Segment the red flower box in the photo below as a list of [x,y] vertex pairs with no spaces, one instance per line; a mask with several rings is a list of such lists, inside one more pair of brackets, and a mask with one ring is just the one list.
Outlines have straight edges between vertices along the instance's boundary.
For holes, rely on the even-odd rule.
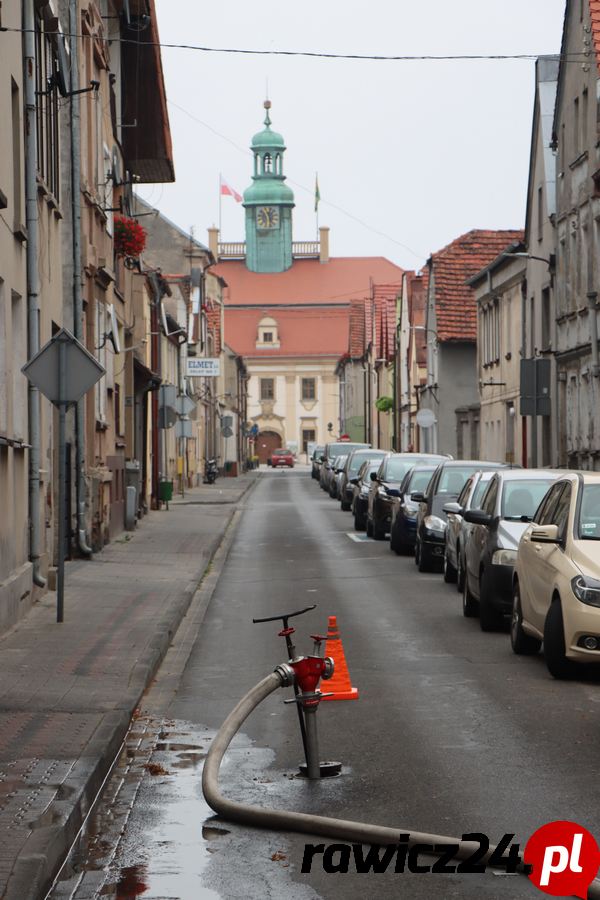
[[114,223],[114,242],[115,252],[121,256],[138,258],[145,248],[147,234],[144,228],[136,221],[130,218],[119,216],[115,216]]

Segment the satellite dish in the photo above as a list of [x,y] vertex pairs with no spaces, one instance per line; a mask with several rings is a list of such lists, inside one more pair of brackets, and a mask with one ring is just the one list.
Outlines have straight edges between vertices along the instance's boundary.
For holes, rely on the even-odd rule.
[[110,323],[109,328],[105,335],[105,339],[111,342],[115,355],[121,352],[118,326],[118,322],[113,304],[107,304],[106,308]]
[[434,425],[436,420],[434,412],[430,409],[426,408],[421,408],[418,412],[416,416],[416,421],[419,426],[423,428],[429,428]]

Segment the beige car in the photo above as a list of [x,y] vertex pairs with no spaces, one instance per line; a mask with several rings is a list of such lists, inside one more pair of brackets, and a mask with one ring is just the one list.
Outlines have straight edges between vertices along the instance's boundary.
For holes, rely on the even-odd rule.
[[535,519],[524,532],[519,545],[513,580],[513,604],[511,626],[511,644],[515,654],[536,654],[543,643],[547,667],[555,678],[565,678],[572,675],[575,663],[600,663],[600,472],[572,472],[566,474],[551,486],[536,513]]

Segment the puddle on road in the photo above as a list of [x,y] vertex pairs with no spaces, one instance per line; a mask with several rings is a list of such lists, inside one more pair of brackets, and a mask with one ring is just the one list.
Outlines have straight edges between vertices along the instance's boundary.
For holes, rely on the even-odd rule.
[[[108,900],[240,900],[262,897],[277,897],[286,900],[313,900],[317,897],[311,889],[291,882],[288,852],[277,834],[240,828],[220,821],[203,800],[200,771],[214,733],[190,724],[141,718],[137,720],[99,803],[78,846],[74,850],[49,900],[87,900],[91,896]],[[246,736],[238,735],[222,766],[224,777],[235,775],[235,792],[249,802],[265,802],[264,790],[290,791],[289,781],[281,777],[279,789],[269,781],[257,784],[274,759],[271,751],[256,748]]]

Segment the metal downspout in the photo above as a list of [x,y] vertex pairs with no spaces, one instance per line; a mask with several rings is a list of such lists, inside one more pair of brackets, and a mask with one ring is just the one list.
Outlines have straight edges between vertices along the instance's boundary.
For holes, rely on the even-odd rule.
[[[25,140],[25,191],[27,239],[26,249],[28,339],[28,359],[32,358],[40,348],[38,250],[38,234],[39,228],[37,190],[37,141],[35,65],[35,21],[34,0],[25,0],[23,18],[25,103],[26,107]],[[33,583],[39,587],[45,587],[46,581],[40,571],[41,530],[40,523],[40,393],[28,380],[29,460],[29,510],[30,542],[29,555],[33,565]]]
[[[74,335],[79,341],[85,344],[83,332],[83,294],[81,254],[81,151],[80,110],[79,79],[78,43],[76,38],[71,41],[71,78],[70,82],[71,96],[70,101],[71,175],[72,231],[72,261],[73,267],[72,288]],[[90,557],[93,552],[87,541],[85,517],[86,499],[85,465],[86,461],[85,444],[85,401],[83,398],[77,403],[75,411],[76,435],[76,497],[77,541],[79,552],[84,556]],[[78,24],[77,0],[69,0],[69,30],[71,35],[78,35]]]

